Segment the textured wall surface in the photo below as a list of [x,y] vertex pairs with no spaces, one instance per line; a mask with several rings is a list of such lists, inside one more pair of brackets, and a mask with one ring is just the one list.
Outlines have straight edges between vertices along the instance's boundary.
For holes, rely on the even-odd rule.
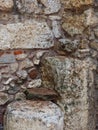
[[[98,96],[98,61],[97,63],[98,57],[98,0],[4,0],[0,2],[0,109],[2,110],[0,113],[0,120],[2,124],[2,116],[8,104],[16,100],[26,100],[26,98],[31,100],[38,99],[50,100],[54,102],[60,106],[65,115],[64,118],[65,125],[64,128],[66,130],[94,130],[98,128],[97,124],[98,118],[97,106]],[[43,92],[36,94],[34,89],[39,90],[39,88],[43,88]],[[57,95],[49,93],[48,89],[55,91]],[[46,95],[44,95],[44,88],[47,88]]]

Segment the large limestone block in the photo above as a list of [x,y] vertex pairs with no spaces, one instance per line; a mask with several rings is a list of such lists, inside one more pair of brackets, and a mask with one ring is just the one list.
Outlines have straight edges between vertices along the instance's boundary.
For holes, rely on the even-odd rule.
[[75,9],[79,8],[83,9],[83,6],[86,6],[93,5],[94,1],[95,0],[61,0],[61,2],[64,6],[66,9]]
[[8,105],[7,110],[5,115],[5,119],[4,130],[63,130],[63,114],[58,106],[53,103],[49,101],[22,101],[18,102],[15,102]]
[[0,25],[0,49],[13,49],[22,48],[26,49],[39,48],[48,48],[53,46],[53,35],[51,31],[46,22],[39,22],[34,20],[32,21],[26,21],[23,23],[16,23],[4,25]]
[[44,87],[53,88],[61,95],[61,99],[58,103],[62,108],[65,112],[65,130],[94,130],[95,125],[94,122],[95,115],[94,114],[94,89],[93,84],[94,80],[93,71],[96,67],[93,63],[91,59],[89,58],[82,60],[71,58],[67,58],[62,56],[60,57],[46,57],[42,63],[42,73],[43,85]]
[[13,5],[13,0],[0,0],[0,10],[3,11],[9,11],[13,8],[14,4]]

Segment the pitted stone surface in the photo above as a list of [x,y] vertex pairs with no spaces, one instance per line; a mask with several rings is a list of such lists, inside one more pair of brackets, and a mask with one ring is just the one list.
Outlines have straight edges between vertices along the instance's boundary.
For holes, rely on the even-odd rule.
[[10,11],[13,7],[14,5],[13,0],[0,0],[0,10],[3,11]]
[[89,27],[90,26],[94,26],[98,25],[98,17],[95,15],[93,10],[91,9],[89,9],[85,11],[84,12],[82,15],[75,15],[77,14],[73,15],[69,13],[69,14],[65,12],[63,16],[64,17],[64,21],[62,25],[63,29],[70,35],[73,36],[79,34],[83,35],[81,34],[84,32],[85,28]]
[[45,7],[44,12],[46,14],[50,14],[58,12],[60,10],[61,6],[60,0],[41,0],[42,4],[44,4]]
[[5,124],[4,129],[7,130],[34,130],[63,130],[63,114],[58,106],[51,102],[45,101],[21,101],[19,102],[15,102],[8,105],[7,110],[5,116]]
[[19,0],[16,0],[16,5],[18,9],[19,12],[22,13],[40,13],[41,10],[38,4],[37,0],[21,0],[23,1]]
[[39,48],[48,48],[53,46],[53,35],[46,22],[39,22],[34,20],[32,21],[27,21],[23,23],[17,23],[4,25],[0,25],[0,49],[10,49],[8,48],[13,49],[22,48],[26,49]]
[[[60,57],[55,56],[57,57],[47,57],[43,62],[42,72],[43,81],[43,85],[44,87],[53,88],[60,94],[62,98],[61,99],[58,103],[62,108],[65,112],[65,129],[68,130],[80,130],[78,129],[85,130],[94,130],[95,126],[94,125],[94,121],[92,121],[92,117],[94,120],[94,113],[90,115],[88,114],[94,110],[94,106],[90,104],[92,104],[94,103],[93,92],[94,91],[93,84],[94,82],[93,77],[94,79],[93,71],[95,68],[91,59],[81,60],[70,58],[66,58],[62,56]],[[89,121],[91,125],[89,128]],[[89,95],[90,93],[90,97]]]
[[72,9],[83,8],[83,6],[87,6],[92,5],[94,4],[94,0],[61,0],[61,3],[65,5],[63,6],[67,9]]

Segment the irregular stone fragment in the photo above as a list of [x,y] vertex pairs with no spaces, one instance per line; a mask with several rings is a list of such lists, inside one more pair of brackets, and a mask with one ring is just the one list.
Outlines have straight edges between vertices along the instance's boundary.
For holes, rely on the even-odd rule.
[[90,47],[96,50],[98,50],[98,42],[97,41],[93,41],[91,42],[90,43]]
[[4,85],[8,85],[10,82],[14,80],[14,76],[13,79],[11,76],[5,83],[4,81]]
[[56,15],[49,15],[49,19],[52,20],[61,20],[62,18],[60,16]]
[[61,7],[60,0],[41,0],[42,4],[45,6],[44,13],[47,14],[51,14],[55,13],[59,11]]
[[3,66],[1,63],[0,68],[0,73],[9,73],[10,71],[10,67],[9,66],[4,64]]
[[40,63],[40,59],[38,59],[35,57],[34,56],[33,61],[34,65],[39,65]]
[[66,13],[62,16],[64,16],[64,23],[63,21],[62,27],[69,35],[73,36],[79,34],[83,34],[83,33],[86,27],[87,29],[88,26],[92,26],[92,27],[97,25],[98,23],[98,18],[94,13],[93,9],[91,8],[87,10],[82,14],[80,15],[75,15],[77,14],[74,15]]
[[13,63],[12,63],[9,65],[10,69],[10,73],[14,73],[18,70],[18,66],[19,66],[17,62]]
[[86,15],[86,25],[89,26],[94,26],[98,25],[98,18],[95,14],[94,10],[91,8],[87,10],[83,13]]
[[0,105],[4,105],[9,99],[8,94],[1,92],[0,93]]
[[85,16],[83,15],[77,15],[69,16],[71,15],[67,16],[66,16],[63,24],[62,25],[63,28],[69,35],[74,36],[76,34],[82,34],[85,28],[84,22]]
[[24,53],[22,54],[16,55],[16,59],[19,60],[24,60],[27,56],[28,55]]
[[56,101],[60,98],[58,94],[57,95],[56,91],[50,89],[44,88],[30,88],[32,89],[28,89],[24,92],[25,94],[27,99],[32,100],[48,100],[46,101],[50,100],[51,101],[56,100]]
[[0,10],[3,11],[11,11],[14,5],[13,2],[13,0],[0,0]]
[[61,0],[61,2],[64,6],[65,9],[75,9],[80,8],[78,9],[83,9],[83,6],[87,6],[92,5],[94,4],[94,0]]
[[22,48],[26,49],[39,48],[49,48],[53,46],[54,45],[53,40],[53,36],[52,32],[48,26],[46,22],[39,22],[34,20],[32,21],[26,21],[23,23],[16,23],[4,25],[0,25],[0,49],[15,49]]
[[94,31],[96,37],[98,38],[98,28],[95,28]]
[[58,21],[54,20],[52,22],[53,31],[54,35],[56,38],[60,38],[61,36],[61,32],[60,23]]
[[34,66],[33,62],[27,58],[26,59],[20,62],[19,70],[29,68]]
[[27,88],[33,88],[40,87],[42,82],[42,80],[40,79],[34,79],[36,80],[32,80],[28,85]]
[[22,13],[40,13],[41,11],[41,9],[38,4],[37,0],[21,0],[23,1],[19,0],[16,0],[16,4],[19,12]]
[[19,78],[22,79],[26,79],[28,75],[27,72],[28,71],[22,70],[21,70],[16,73]]
[[4,55],[0,56],[0,63],[8,64],[6,63],[12,63],[16,62],[15,57],[13,54],[2,54]]
[[0,85],[0,92],[8,91],[7,90],[11,87],[8,85]]
[[38,51],[33,58],[33,61],[34,65],[39,65],[40,63],[40,59],[43,55],[45,52],[46,51]]
[[[56,57],[46,57],[42,64],[42,79],[43,83],[42,83],[44,87],[53,88],[61,95],[61,99],[58,103],[62,108],[65,112],[65,129],[68,130],[93,130],[95,127],[95,117],[94,98],[94,86],[93,88],[94,82],[94,76],[93,72],[96,68],[96,66],[92,61],[92,59],[88,58],[82,60],[71,58],[67,58],[62,56]],[[89,126],[90,124],[90,128]]]
[[59,46],[58,50],[59,49],[63,51],[71,52],[75,51],[78,47],[80,43],[79,42],[78,40],[73,40],[73,41],[69,39],[61,39],[59,40],[60,42],[58,46]]
[[5,114],[4,123],[4,129],[9,130],[40,130],[63,130],[64,123],[63,122],[63,112],[61,112],[60,108],[55,104],[49,101],[19,101],[12,103],[9,106],[8,104],[7,110]]
[[36,58],[39,59],[41,58],[46,51],[38,51],[36,54]]
[[20,92],[16,94],[15,97],[16,100],[26,100],[26,97],[24,93],[22,92]]
[[19,87],[21,86],[16,85],[14,86],[12,88],[12,85],[8,91],[8,94],[13,95],[14,95],[19,92],[21,88]]

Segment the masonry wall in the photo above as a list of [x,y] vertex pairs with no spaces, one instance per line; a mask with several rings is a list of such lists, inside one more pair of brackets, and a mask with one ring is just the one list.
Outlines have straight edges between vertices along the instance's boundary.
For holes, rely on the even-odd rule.
[[[97,117],[96,115],[97,107],[98,79],[97,61],[98,57],[98,5],[97,1],[91,0],[4,0],[0,2],[0,95],[1,117],[4,112],[4,108],[11,102],[15,100],[25,100],[26,96],[24,93],[25,90],[29,91],[35,88],[48,88],[55,91],[59,94],[60,98],[57,99],[56,104],[58,104],[65,113],[65,130],[95,130],[96,127]],[[1,121],[2,124],[2,118]]]

